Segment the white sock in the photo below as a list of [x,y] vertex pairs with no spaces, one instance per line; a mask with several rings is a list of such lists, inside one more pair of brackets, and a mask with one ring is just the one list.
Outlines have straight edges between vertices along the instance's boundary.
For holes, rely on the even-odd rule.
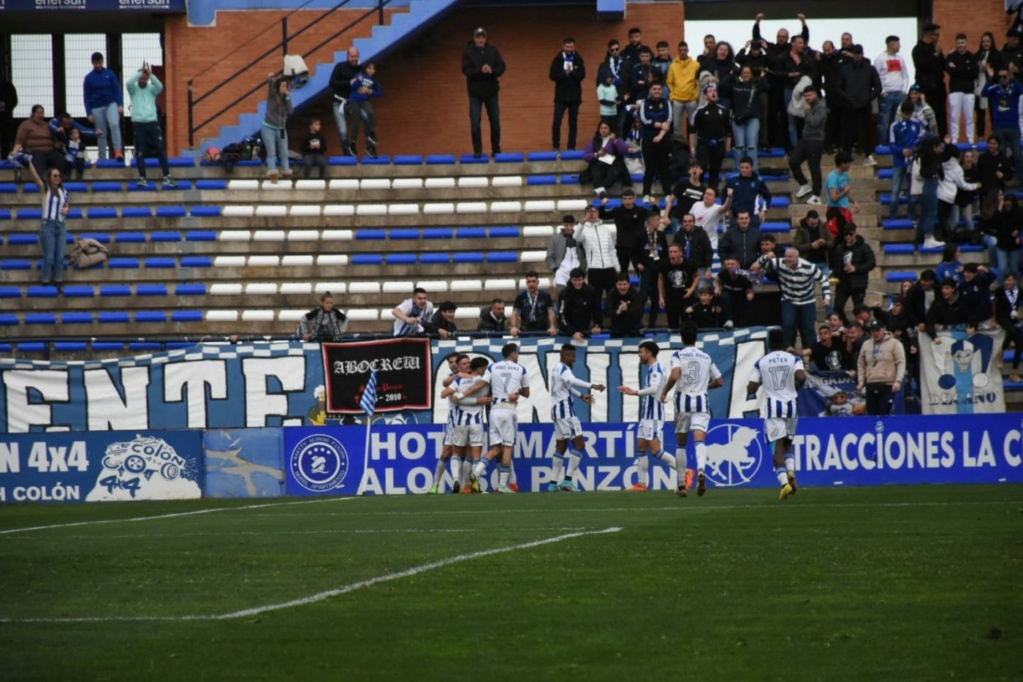
[[460,485],[463,487],[469,485],[471,473],[473,465],[473,460],[469,457],[464,457],[460,470]]
[[786,472],[785,467],[775,467],[775,471],[777,479],[780,485],[785,486],[788,482],[787,474]]
[[785,467],[788,472],[794,472],[794,457],[785,457]]
[[455,455],[450,458],[451,468],[451,475],[454,481],[461,484],[461,470],[464,459],[462,456]]
[[649,461],[645,452],[641,452],[638,456],[636,463],[637,471],[637,483],[643,485],[648,485],[649,481],[649,477],[648,473],[649,467]]
[[553,465],[552,482],[557,483],[561,481],[564,467],[564,457],[561,453],[555,452],[553,456],[554,461]]
[[498,483],[500,488],[505,488],[508,486],[510,475],[510,469],[502,466],[499,466],[499,476]]
[[654,456],[670,468],[674,468],[676,465],[676,461],[675,457],[662,450],[659,454]]
[[566,474],[566,480],[572,480],[580,465],[583,455],[584,454],[576,450],[570,450],[567,456],[568,460],[568,464]]
[[477,479],[481,479],[485,477],[487,469],[487,464],[488,460],[482,457],[473,467],[472,473]]
[[515,468],[513,463],[509,468],[509,484],[517,484],[517,477]]
[[433,483],[433,487],[439,487],[442,477],[447,465],[447,461],[442,458],[438,458],[435,468],[435,473]]
[[697,468],[699,472],[703,472],[706,465],[706,443],[701,441],[696,443],[695,448],[696,452]]
[[[680,488],[684,487],[685,483],[686,462],[683,451],[683,455],[677,455],[675,467],[676,474],[677,486]],[[677,452],[681,450],[680,448]]]

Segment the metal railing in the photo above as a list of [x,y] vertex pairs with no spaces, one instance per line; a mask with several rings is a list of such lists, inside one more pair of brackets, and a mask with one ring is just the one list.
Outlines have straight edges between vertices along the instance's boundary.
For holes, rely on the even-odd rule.
[[[231,111],[261,89],[266,87],[266,79],[261,76],[251,88],[212,114],[196,123],[196,108],[208,100],[227,85],[245,77],[264,60],[279,52],[282,58],[288,54],[289,45],[301,36],[340,9],[349,4],[352,0],[342,0],[294,33],[289,34],[288,19],[314,0],[306,0],[303,4],[283,17],[280,21],[282,36],[280,41],[265,50],[257,57],[199,95],[195,94],[195,85],[198,78],[215,68],[216,63],[187,80],[188,121],[188,146],[194,148],[196,133]],[[377,0],[376,5],[345,26],[307,50],[301,52],[303,58],[308,58],[321,49],[372,16],[376,15],[378,25],[383,25],[385,21],[384,9],[393,0]],[[277,26],[275,21],[233,51],[236,52]]]

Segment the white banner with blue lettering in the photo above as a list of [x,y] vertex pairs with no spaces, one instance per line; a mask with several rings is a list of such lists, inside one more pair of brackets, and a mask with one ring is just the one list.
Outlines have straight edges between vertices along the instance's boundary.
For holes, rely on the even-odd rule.
[[[326,411],[323,359],[319,344],[292,342],[264,342],[233,345],[210,344],[155,354],[104,360],[43,362],[21,359],[0,359],[0,432],[177,429],[226,429],[361,423],[361,415],[330,415]],[[631,422],[637,418],[639,398],[619,394],[617,386],[639,384],[638,339],[622,340],[592,340],[581,346],[574,372],[582,378],[611,387],[592,406],[580,405],[579,416],[585,422]],[[713,415],[739,417],[755,413],[757,402],[747,399],[746,384],[754,362],[765,353],[766,328],[754,328],[700,335],[700,345],[709,353],[725,377],[725,388],[710,392]],[[443,358],[455,351],[499,360],[507,338],[432,341],[433,410],[397,412],[380,417],[390,423],[442,423],[447,419],[448,401],[440,398],[443,379],[450,374]],[[520,404],[520,422],[550,423],[549,372],[558,362],[562,340],[547,338],[520,339],[520,361],[530,373],[533,398]],[[668,362],[671,350],[681,347],[677,336],[659,335],[652,338],[662,349],[662,361]]]
[[972,334],[966,331],[939,332],[933,340],[925,332],[918,335],[921,373],[921,398],[923,414],[986,414],[1004,412],[1005,408],[1001,368],[998,360],[1002,353],[1004,331],[1000,328],[988,331],[979,331]]

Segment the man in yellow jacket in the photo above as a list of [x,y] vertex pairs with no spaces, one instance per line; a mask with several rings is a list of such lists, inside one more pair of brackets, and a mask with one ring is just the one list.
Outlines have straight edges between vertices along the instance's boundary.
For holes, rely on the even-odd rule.
[[699,94],[698,79],[699,66],[698,61],[689,57],[687,43],[683,41],[678,44],[678,56],[672,61],[667,74],[667,85],[670,91],[670,98],[672,109],[672,123],[674,132],[679,135],[682,131],[682,120],[684,115],[690,125],[697,110]]

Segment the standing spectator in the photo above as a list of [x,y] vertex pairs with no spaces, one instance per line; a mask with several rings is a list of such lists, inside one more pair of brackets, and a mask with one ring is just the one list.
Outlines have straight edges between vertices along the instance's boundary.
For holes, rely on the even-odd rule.
[[626,144],[615,135],[610,124],[602,120],[595,135],[584,150],[584,160],[589,164],[586,171],[580,177],[580,182],[590,181],[593,185],[595,193],[600,200],[606,198],[607,190],[620,182],[626,188],[631,188],[631,177],[626,168],[625,161],[628,151]]
[[1010,380],[1014,382],[1021,382],[1019,371],[1021,354],[1023,350],[1023,328],[1021,328],[1021,308],[1023,304],[1018,283],[1018,278],[1015,272],[1009,272],[1004,274],[1004,284],[995,291],[995,318],[998,325],[1003,328],[1006,334],[1002,348],[1003,352],[1013,345],[1014,350]]
[[334,342],[342,340],[349,323],[349,319],[343,310],[334,307],[334,299],[332,293],[328,291],[321,295],[319,307],[315,308],[301,318],[298,332],[303,341],[312,342]]
[[835,310],[845,323],[847,319],[845,315],[845,305],[851,297],[854,308],[863,305],[869,281],[869,273],[876,268],[876,258],[873,250],[857,232],[856,224],[849,223],[844,228],[841,241],[835,247],[836,276],[838,280],[835,295]]
[[310,123],[309,130],[302,142],[301,150],[303,155],[303,178],[309,179],[314,166],[318,167],[321,180],[326,178],[328,164],[325,156],[327,145],[325,136],[321,132],[321,122],[319,118],[313,118]]
[[982,94],[988,83],[987,67],[996,65],[1000,57],[995,45],[993,33],[985,32],[982,36],[975,56],[978,68],[978,74],[974,89],[975,101],[977,113],[976,120],[976,134],[978,139],[983,139],[986,128],[986,115],[988,108],[988,100]]
[[284,78],[275,79],[274,74],[268,75],[268,91],[265,116],[261,129],[262,138],[266,151],[266,162],[271,183],[278,182],[278,155],[280,159],[280,168],[285,178],[290,178],[292,173],[289,166],[289,149],[286,120],[294,112],[290,92],[290,83]]
[[805,359],[811,360],[816,371],[823,372],[828,371],[835,372],[842,371],[849,363],[846,357],[846,349],[841,339],[834,336],[829,325],[825,324],[818,327],[818,341],[810,348],[803,348],[802,353]]
[[7,78],[5,66],[0,62],[0,158],[6,158],[13,148],[15,132],[13,113],[18,103],[17,91],[13,83]]
[[93,69],[85,77],[83,86],[85,109],[88,114],[88,119],[103,135],[103,139],[99,145],[98,154],[99,160],[108,158],[107,144],[112,145],[114,159],[123,160],[123,150],[120,126],[120,117],[123,113],[123,93],[118,79],[114,72],[104,67],[104,56],[96,51],[91,58]]
[[457,326],[455,322],[455,317],[457,309],[456,304],[450,301],[444,301],[439,305],[437,309],[427,322],[423,325],[426,334],[444,339],[453,338],[457,336]]
[[[708,169],[710,185],[716,187],[720,184],[720,170],[729,147],[730,118],[728,110],[718,102],[718,88],[711,84],[703,88],[708,103],[697,111],[689,137],[690,151],[692,155],[700,160],[701,165]],[[752,158],[750,162],[752,169]]]
[[656,79],[663,84],[658,78],[659,74],[652,65],[653,54],[649,49],[644,47],[639,53],[637,62],[632,63],[629,82],[633,102],[639,103],[648,97],[650,88]]
[[854,141],[858,141],[861,150],[865,158],[864,165],[869,166],[877,165],[873,155],[873,129],[871,123],[871,105],[881,92],[881,83],[876,69],[863,58],[863,48],[859,45],[853,45],[851,49],[852,56],[850,62],[842,67],[840,93],[844,108],[842,127],[844,135],[842,149],[852,155]]
[[960,215],[959,208],[956,202],[957,192],[962,191],[973,192],[980,189],[980,184],[970,183],[965,180],[963,169],[958,160],[961,154],[958,148],[953,143],[946,146],[946,158],[943,162],[937,193],[939,205],[939,223],[948,239],[955,234]]
[[734,84],[731,114],[732,118],[732,150],[736,168],[743,157],[749,157],[753,162],[754,171],[759,173],[757,147],[760,134],[760,113],[759,96],[766,88],[766,83],[762,80],[758,81],[753,78],[753,69],[748,66],[742,66],[740,72],[739,80]]
[[914,108],[912,102],[904,100],[899,110],[899,120],[891,124],[886,138],[892,154],[892,187],[889,217],[893,219],[897,217],[901,190],[905,188],[908,202],[907,217],[914,217],[915,200],[910,190],[909,166],[917,143],[923,133],[923,125],[913,118]]
[[152,71],[148,62],[144,62],[141,69],[128,80],[127,87],[131,100],[131,115],[135,144],[135,158],[139,173],[138,185],[144,187],[148,185],[145,158],[154,152],[158,158],[163,176],[163,186],[174,188],[176,184],[170,173],[165,143],[158,119],[158,111],[156,99],[163,90],[163,85]]
[[672,127],[678,135],[685,130],[684,126],[690,125],[696,113],[699,93],[698,79],[699,63],[690,57],[687,43],[683,41],[678,44],[678,55],[672,62],[668,70],[666,81],[669,89],[672,109]]
[[529,271],[525,275],[526,290],[519,293],[515,298],[509,332],[513,336],[519,336],[521,332],[545,332],[550,336],[555,336],[557,332],[557,322],[554,301],[548,292],[539,289],[539,277],[535,271]]
[[737,217],[732,221],[733,226],[738,223],[737,218],[739,212],[745,211],[751,216],[752,226],[758,230],[762,221],[765,216],[765,212],[757,213],[758,197],[762,200],[764,206],[770,205],[772,196],[764,180],[753,171],[752,159],[745,157],[739,161],[739,174],[731,177],[726,181],[726,193],[732,197],[732,214]]
[[659,306],[665,309],[668,328],[673,331],[678,329],[684,314],[684,310],[692,300],[701,279],[699,269],[695,263],[684,256],[684,247],[677,242],[668,246],[668,259],[661,273],[658,282]]
[[873,416],[886,416],[892,414],[893,404],[893,397],[901,388],[901,382],[906,373],[906,358],[904,346],[888,332],[884,323],[875,319],[869,326],[870,336],[861,347],[857,364],[857,390],[866,393],[866,414]]
[[935,299],[936,292],[935,290],[936,274],[934,270],[927,269],[921,272],[918,281],[914,283],[904,295],[904,307],[907,321],[910,326],[923,332],[929,310]]
[[927,102],[933,107],[936,116],[939,136],[944,137],[947,131],[945,74],[945,60],[938,44],[940,25],[928,24],[924,27],[922,37],[912,51],[912,57],[915,69],[915,83],[919,84]]
[[959,293],[965,305],[973,314],[977,322],[982,324],[992,319],[994,312],[991,295],[991,286],[996,282],[996,277],[986,266],[975,263],[968,263],[963,266],[963,279],[958,286]]
[[980,155],[978,162],[980,182],[983,188],[981,195],[981,216],[982,220],[989,218],[998,208],[998,193],[1005,189],[1006,178],[1011,178],[1013,173],[1011,164],[1000,151],[1000,146],[997,138],[993,135],[987,139],[988,146],[987,151]]
[[827,194],[827,205],[826,218],[830,227],[833,220],[837,230],[832,231],[841,234],[842,228],[848,223],[852,223],[852,211],[860,211],[857,202],[851,198],[851,182],[848,174],[852,159],[850,154],[844,151],[836,154],[835,159],[836,168],[829,173],[826,184]]
[[835,247],[834,239],[830,231],[820,219],[817,210],[810,210],[795,229],[793,245],[797,250],[801,258],[816,266],[824,273],[825,277],[830,277],[831,272],[829,264],[829,258]]
[[97,131],[82,125],[73,120],[69,113],[65,112],[50,121],[50,126],[54,147],[59,151],[63,152],[66,163],[66,169],[67,177],[70,178],[73,171],[79,180],[83,177],[86,164],[85,143],[81,136],[97,137]]
[[1003,194],[999,211],[993,217],[996,252],[996,261],[1000,283],[1003,279],[1006,273],[1018,273],[1020,264],[1020,235],[1023,228],[1023,214],[1018,205],[1018,201],[1014,193]]
[[[1023,178],[1023,153],[1021,153],[1019,116],[1020,108],[1019,101],[1023,91],[1018,81],[1012,77],[1008,68],[1000,66],[997,72],[997,80],[986,87],[982,94],[989,99],[989,110],[991,115],[993,136],[998,139],[1000,148],[1011,155],[1012,162],[1017,180]],[[989,76],[994,75],[994,71],[989,64],[987,72]]]
[[628,32],[628,43],[622,51],[622,56],[628,66],[628,72],[631,73],[632,67],[640,62],[640,55],[645,50],[650,52],[649,48],[642,43],[642,35],[640,27],[631,27]]
[[492,299],[490,307],[480,313],[477,330],[482,332],[501,333],[505,332],[508,321],[505,315],[505,304],[503,300],[499,298]]
[[951,123],[950,129],[951,141],[958,144],[960,136],[960,120],[965,117],[965,135],[969,144],[975,143],[974,109],[974,90],[979,71],[976,57],[967,50],[967,38],[965,33],[956,34],[954,51],[950,52],[945,61],[945,70],[949,76],[949,94],[948,98]]
[[375,127],[375,111],[371,99],[380,97],[382,92],[380,84],[375,75],[377,70],[375,62],[370,61],[364,65],[353,79],[351,94],[349,102],[354,120],[352,128],[351,147],[353,155],[357,155],[357,143],[361,125],[364,121],[366,125],[366,145],[367,155],[373,159],[377,158],[377,139]]
[[[777,147],[784,147],[788,144],[786,107],[788,103],[785,99],[784,92],[786,78],[784,73],[775,67],[790,49],[788,30],[783,28],[778,30],[775,44],[763,40],[760,31],[760,22],[766,16],[762,13],[757,13],[752,32],[753,43],[760,43],[764,46],[768,61],[772,67],[769,73],[769,112],[768,117],[769,137],[771,145]],[[800,34],[805,43],[809,43],[810,37],[805,15],[797,14],[803,28]]]
[[570,273],[570,284],[559,297],[558,308],[559,332],[573,337],[576,341],[580,341],[589,333],[600,334],[602,323],[601,294],[597,289],[584,281],[585,271],[577,268]]
[[69,195],[64,187],[61,170],[54,168],[46,169],[46,182],[42,180],[34,165],[29,165],[29,170],[42,198],[42,219],[40,235],[40,242],[43,251],[42,276],[42,285],[48,285],[52,281],[61,293],[63,285],[67,229],[66,218],[70,210]]
[[736,225],[731,227],[720,237],[718,251],[722,262],[728,259],[735,259],[740,269],[748,269],[760,255],[760,233],[759,226],[753,226],[749,210],[743,209],[736,211]]
[[820,82],[816,59],[812,50],[807,50],[805,42],[801,36],[797,36],[792,39],[789,52],[783,55],[776,66],[785,76],[783,94],[786,105],[786,113],[788,136],[786,149],[791,149],[797,144],[799,135],[797,120],[790,108],[794,93],[798,96],[800,87],[814,86]]
[[723,259],[723,266],[714,279],[715,294],[721,303],[724,320],[724,328],[731,329],[737,324],[743,326],[746,304],[753,301],[755,295],[752,283],[747,275],[746,271],[740,269],[737,261],[733,258]]
[[432,303],[428,301],[426,289],[416,287],[411,298],[405,300],[392,310],[392,316],[396,318],[393,328],[393,336],[413,336],[425,334],[425,323],[431,320],[434,311]]
[[575,216],[565,215],[562,221],[562,230],[554,235],[550,241],[545,259],[545,264],[554,275],[554,282],[560,297],[561,292],[568,284],[570,273],[577,268],[585,270],[587,266],[585,250],[575,235]]
[[[805,113],[802,138],[798,142],[790,157],[789,167],[793,177],[800,186],[795,195],[798,199],[808,195],[807,204],[819,205],[822,185],[821,161],[824,149],[827,118],[827,108],[817,89],[810,87],[803,91]],[[809,184],[801,166],[805,160],[810,172],[811,181]]]
[[825,142],[825,152],[832,155],[841,140],[841,131],[840,127],[842,107],[838,91],[840,84],[842,67],[847,60],[835,47],[832,41],[825,41],[822,45],[819,68],[822,78],[826,95],[825,100],[828,115],[826,127]]
[[606,68],[612,75],[612,84],[616,87],[617,122],[613,129],[619,137],[624,137],[627,130],[627,116],[626,107],[631,103],[627,85],[628,75],[626,62],[621,55],[620,41],[612,38],[608,43],[608,52],[605,60],[601,65],[602,70]]
[[958,286],[962,281],[963,265],[961,261],[961,252],[958,244],[946,244],[943,249],[942,259],[936,269],[936,276],[939,281],[949,278],[954,280]]
[[618,109],[621,102],[617,89],[614,83],[615,77],[611,70],[606,65],[602,64],[598,73],[597,97],[599,104],[599,111],[602,123],[607,124],[611,131],[617,133],[619,129],[618,120]]
[[737,54],[736,59],[741,74],[741,68],[747,66],[751,69],[754,82],[758,84],[757,99],[757,108],[759,124],[758,146],[763,149],[769,149],[768,119],[769,105],[770,98],[768,72],[770,64],[762,43],[748,40],[745,48]]
[[719,233],[723,232],[723,225],[724,217],[731,209],[733,192],[729,190],[724,204],[716,204],[717,192],[715,188],[708,187],[704,192],[703,201],[693,204],[691,212],[695,220],[695,224],[704,231],[708,238],[708,242],[711,247],[711,255],[716,251],[719,237]]
[[921,123],[925,133],[938,137],[938,132],[937,117],[932,107],[928,104],[919,84],[913,84],[910,88],[908,98],[914,107],[914,119]]
[[348,136],[347,117],[351,110],[348,105],[351,95],[353,79],[357,76],[360,70],[360,55],[357,48],[351,46],[347,53],[347,60],[337,63],[331,72],[330,85],[333,91],[333,112],[340,138],[342,149],[342,154],[346,156],[354,156]]
[[466,76],[470,107],[470,121],[474,158],[482,157],[482,108],[486,107],[490,129],[492,154],[496,155],[501,152],[501,136],[499,102],[499,78],[505,73],[506,65],[497,48],[487,43],[487,32],[481,27],[474,31],[473,38],[463,54],[462,63],[462,72]]
[[[641,206],[636,205],[634,193],[627,189],[622,196],[622,205],[610,211],[606,210],[607,199],[601,201],[600,219],[612,219],[616,226],[615,247],[617,258],[615,263],[618,271],[627,273],[631,259],[634,267],[638,263],[633,259],[637,252],[644,233],[648,210]],[[590,268],[599,267],[594,261],[590,259],[587,253]],[[588,218],[590,213],[588,208],[587,214]]]
[[[616,238],[602,221],[597,206],[587,206],[584,221],[575,235],[576,240],[582,244],[586,262],[588,267],[588,282],[599,292],[601,299],[614,285],[618,272],[628,267],[628,262],[621,267],[616,249]],[[631,201],[634,205],[635,194],[628,190],[623,195],[623,206],[615,210],[620,212],[624,207],[624,202],[627,197],[631,197]],[[622,214],[623,224],[625,220],[633,221],[646,212],[636,211],[636,216],[626,217]],[[620,226],[617,230],[619,239],[621,239],[623,230]],[[613,218],[616,213],[604,214]],[[638,208],[633,205],[634,210]]]
[[608,329],[612,337],[616,338],[639,335],[642,319],[644,295],[641,291],[631,285],[629,277],[621,273],[617,278],[615,287],[610,293],[607,300],[607,311],[609,320]]
[[669,132],[671,128],[671,115],[669,103],[663,98],[663,86],[659,83],[655,83],[650,86],[649,97],[639,103],[638,118],[642,125],[642,149],[645,170],[643,180],[644,202],[648,204],[654,203],[651,195],[653,179],[656,174],[659,178],[664,194],[667,195],[671,189],[670,158],[670,143]]
[[736,69],[735,56],[731,44],[723,41],[716,44],[714,60],[705,59],[701,66],[701,72],[707,72],[710,76],[709,82],[717,86],[718,103],[727,110],[731,110],[732,86]]
[[686,319],[694,322],[698,329],[716,329],[721,328],[725,322],[720,302],[715,300],[713,288],[709,286],[704,286],[699,289],[698,296],[698,301],[689,306],[685,310]]
[[[656,52],[653,58],[652,64],[655,70],[655,78],[666,84],[668,72],[673,61],[673,59],[670,54],[670,44],[666,41],[659,41],[656,46]],[[670,91],[670,86],[666,86],[669,93]]]
[[760,257],[750,268],[756,273],[762,269],[776,274],[781,292],[781,321],[786,347],[794,347],[797,328],[800,334],[803,348],[810,348],[815,340],[816,310],[817,305],[816,284],[820,284],[825,303],[831,305],[831,292],[827,278],[816,266],[800,258],[797,248],[791,247],[786,250],[783,259],[768,254]]
[[914,162],[913,171],[914,176],[919,176],[922,184],[921,193],[921,216],[916,228],[916,239],[918,243],[922,242],[924,248],[942,248],[945,244],[935,238],[935,229],[938,222],[938,205],[937,193],[940,179],[943,145],[940,139],[935,137],[923,140],[918,146],[917,158]]
[[892,124],[896,120],[911,83],[907,65],[903,57],[899,54],[901,47],[900,39],[896,36],[890,34],[886,39],[886,50],[879,55],[874,61],[874,66],[880,77],[881,87],[879,104],[880,122],[878,139],[880,144],[885,144],[889,138],[889,131]]
[[[714,251],[709,237],[705,231],[697,226],[695,216],[687,213],[683,218],[682,228],[675,234],[673,242],[679,245],[686,260],[692,263],[701,271],[710,272]],[[708,193],[714,191],[708,187]]]
[[55,168],[63,174],[67,172],[67,162],[63,155],[57,150],[52,129],[46,122],[43,106],[38,104],[32,106],[30,117],[21,123],[18,129],[12,154],[22,152],[31,155],[31,163],[37,176],[47,176],[47,168]]
[[692,207],[703,198],[707,186],[702,179],[703,173],[703,167],[698,159],[693,158],[689,164],[688,175],[684,180],[680,178],[676,183],[671,192],[666,198],[666,205],[663,213],[670,218],[672,232],[677,231],[681,226],[683,216],[692,212]]
[[582,96],[582,83],[585,79],[585,65],[582,56],[576,51],[574,38],[566,37],[563,42],[563,49],[552,61],[549,77],[555,83],[554,100],[554,110],[552,128],[552,145],[555,152],[560,150],[562,120],[567,109],[568,115],[568,150],[574,150],[576,146],[578,127],[578,114]]
[[923,330],[934,339],[938,327],[947,328],[965,324],[968,330],[976,329],[978,318],[974,310],[965,303],[954,280],[950,278],[946,278],[940,281],[940,294],[928,311],[926,324]]
[[1006,42],[1001,49],[999,57],[1000,65],[1015,73],[1020,73],[1023,69],[1023,47],[1020,43],[1020,36],[1013,34],[1007,34],[1006,38]]
[[668,260],[668,247],[666,238],[662,228],[661,217],[656,213],[650,213],[647,217],[643,240],[639,242],[640,250],[636,255],[637,269],[640,275],[640,284],[639,289],[642,306],[649,301],[650,309],[648,327],[656,327],[660,308],[659,303],[659,292],[660,276]]

